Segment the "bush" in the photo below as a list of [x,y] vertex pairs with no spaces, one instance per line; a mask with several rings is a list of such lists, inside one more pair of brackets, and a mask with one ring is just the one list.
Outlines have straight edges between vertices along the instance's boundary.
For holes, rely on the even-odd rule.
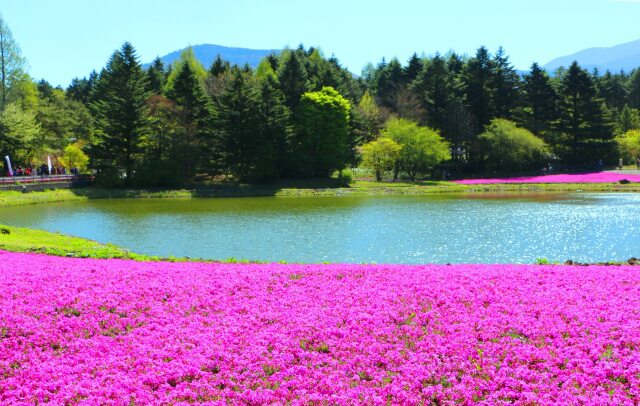
[[494,119],[486,128],[484,133],[479,136],[482,143],[484,154],[487,164],[487,169],[497,172],[508,172],[540,168],[543,164],[547,156],[548,148],[544,141],[534,135],[526,129],[518,127],[512,121],[501,119]]
[[352,170],[348,168],[346,168],[341,170],[334,173],[334,177],[338,180],[339,184],[343,186],[348,186],[353,182],[354,178]]
[[625,163],[631,162],[635,163],[636,159],[640,157],[640,130],[631,130],[615,138],[620,155]]
[[385,171],[391,170],[397,164],[402,148],[398,143],[388,138],[381,138],[379,139],[365,144],[361,147],[362,159],[362,166],[371,170],[374,171],[377,181],[381,181]]

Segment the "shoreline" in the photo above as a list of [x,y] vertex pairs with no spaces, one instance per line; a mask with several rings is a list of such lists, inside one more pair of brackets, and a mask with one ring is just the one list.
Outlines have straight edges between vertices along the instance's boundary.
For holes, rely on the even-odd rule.
[[167,188],[139,189],[108,189],[95,187],[66,189],[52,189],[24,193],[16,191],[0,191],[0,208],[47,203],[55,203],[101,199],[133,198],[138,199],[180,199],[205,198],[277,197],[361,196],[384,196],[456,194],[464,195],[503,194],[568,193],[640,193],[640,183],[621,184],[617,183],[535,183],[485,184],[463,185],[445,181],[425,182],[387,182],[357,181],[348,187],[328,187],[324,185],[295,187],[272,185],[244,186],[226,186],[218,185],[175,189]]

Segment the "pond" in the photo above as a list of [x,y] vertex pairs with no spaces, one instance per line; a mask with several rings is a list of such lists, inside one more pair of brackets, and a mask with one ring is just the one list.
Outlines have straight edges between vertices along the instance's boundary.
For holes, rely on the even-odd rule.
[[135,200],[129,199],[95,200],[84,203],[64,203],[0,209],[0,223],[58,232],[116,244],[136,252],[151,255],[217,259],[235,258],[268,261],[378,263],[532,263],[541,258],[557,261],[571,260],[590,262],[615,260],[622,261],[640,254],[640,194],[581,194],[401,196],[370,197],[228,198],[180,200]]

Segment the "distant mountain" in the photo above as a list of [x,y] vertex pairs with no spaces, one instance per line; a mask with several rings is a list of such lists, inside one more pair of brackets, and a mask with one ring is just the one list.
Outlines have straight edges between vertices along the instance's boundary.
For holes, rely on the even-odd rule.
[[607,69],[614,73],[622,70],[628,72],[640,66],[640,40],[610,47],[599,47],[586,49],[574,54],[557,58],[543,66],[549,72],[555,71],[558,67],[562,66],[569,67],[573,61],[578,61],[581,67],[590,70],[596,68],[603,74]]
[[[228,47],[211,44],[203,44],[191,46],[197,59],[202,63],[204,67],[208,69],[219,54],[224,60],[228,61],[232,64],[236,64],[242,66],[248,63],[253,68],[257,67],[261,60],[265,57],[273,53],[279,54],[280,50],[261,50],[242,48]],[[165,66],[169,66],[175,61],[179,59],[181,54],[186,48],[169,53],[170,54],[160,57]],[[145,69],[150,64],[145,64]]]

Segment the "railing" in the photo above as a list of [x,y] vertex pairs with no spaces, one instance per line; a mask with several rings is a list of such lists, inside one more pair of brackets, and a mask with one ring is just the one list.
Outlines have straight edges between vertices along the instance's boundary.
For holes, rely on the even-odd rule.
[[65,174],[67,175],[50,175],[26,176],[0,177],[0,185],[28,184],[43,183],[48,183],[71,182],[75,183],[82,182],[89,183],[93,181],[93,176],[83,175]]

